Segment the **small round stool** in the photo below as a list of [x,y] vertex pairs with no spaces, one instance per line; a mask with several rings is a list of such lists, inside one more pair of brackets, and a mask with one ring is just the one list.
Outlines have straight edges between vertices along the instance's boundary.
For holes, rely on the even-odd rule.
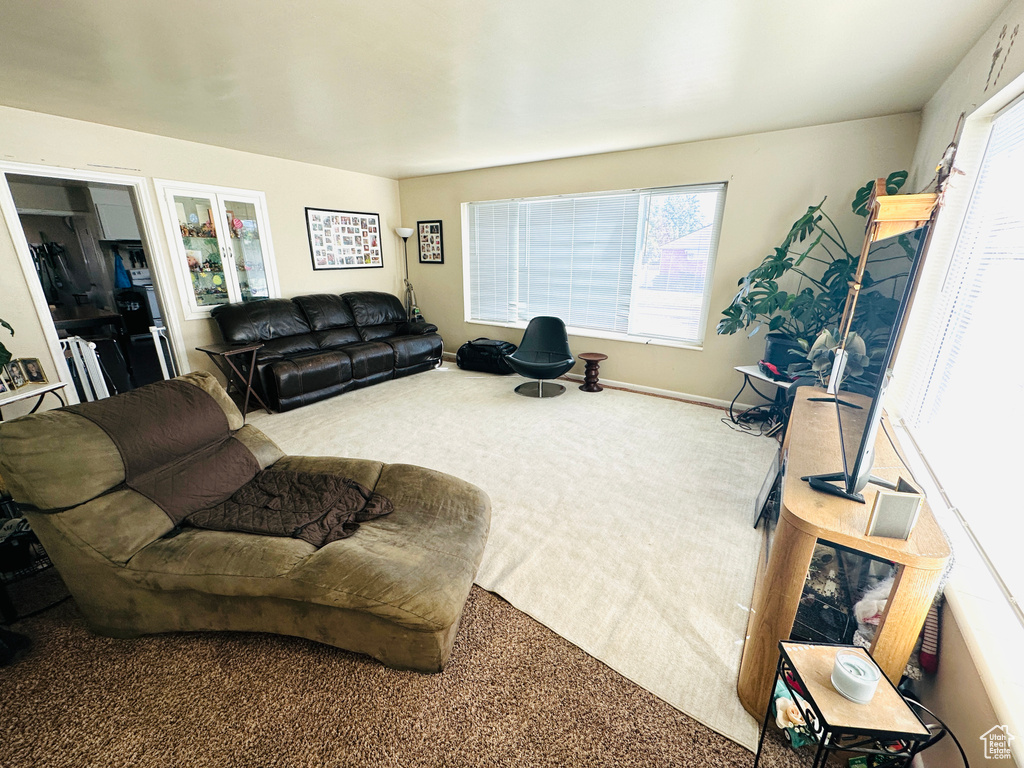
[[606,360],[608,356],[600,353],[584,353],[577,356],[587,364],[586,365],[584,379],[585,383],[578,388],[585,392],[599,392],[604,389],[598,384],[599,366],[600,362]]

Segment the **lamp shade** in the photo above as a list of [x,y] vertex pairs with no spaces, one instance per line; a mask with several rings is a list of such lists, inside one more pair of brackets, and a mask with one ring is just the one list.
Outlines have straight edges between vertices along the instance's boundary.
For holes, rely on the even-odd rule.
[[404,239],[409,238],[414,232],[414,228],[400,227],[396,227],[395,231],[398,236]]

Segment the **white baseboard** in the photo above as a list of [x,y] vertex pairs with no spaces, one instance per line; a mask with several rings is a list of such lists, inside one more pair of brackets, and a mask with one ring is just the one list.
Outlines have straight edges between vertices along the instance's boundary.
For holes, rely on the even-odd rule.
[[[664,389],[600,378],[600,383],[610,387],[635,392],[648,394],[721,409],[728,410],[731,401],[723,400]],[[736,403],[733,410],[738,413],[753,407],[753,405],[745,403]],[[455,363],[456,358],[455,353],[443,352],[442,357],[443,361]],[[581,374],[566,374],[563,378],[581,382],[585,379]]]

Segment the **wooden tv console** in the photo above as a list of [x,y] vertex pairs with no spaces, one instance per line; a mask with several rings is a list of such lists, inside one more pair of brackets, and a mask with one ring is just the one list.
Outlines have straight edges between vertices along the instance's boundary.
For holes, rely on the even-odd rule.
[[[949,546],[928,506],[924,504],[917,524],[908,540],[865,536],[866,525],[877,487],[870,484],[864,489],[865,504],[814,491],[800,477],[842,470],[835,403],[808,401],[810,397],[823,397],[824,391],[810,386],[798,389],[783,447],[784,472],[779,517],[768,557],[762,549],[737,686],[739,697],[746,710],[757,719],[764,717],[778,658],[778,641],[789,639],[816,542],[821,540],[894,563],[897,575],[870,653],[884,672],[896,685],[911,654],[951,553]],[[894,482],[907,473],[882,429],[878,431],[873,475]]]

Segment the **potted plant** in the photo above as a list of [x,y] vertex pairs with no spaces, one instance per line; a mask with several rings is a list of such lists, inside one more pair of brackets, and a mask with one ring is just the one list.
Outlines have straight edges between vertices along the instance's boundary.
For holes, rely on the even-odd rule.
[[[824,209],[825,198],[818,204],[810,207],[792,226],[782,242],[756,267],[738,281],[740,289],[726,309],[716,328],[717,334],[731,334],[751,328],[750,337],[767,325],[765,359],[786,371],[791,363],[802,361],[822,332],[839,324],[847,296],[849,284],[857,268],[860,251],[851,251],[834,221]],[[868,216],[868,204],[874,184],[873,179],[858,190],[851,207],[859,216]],[[906,170],[890,173],[886,180],[886,194],[897,194],[908,177]],[[778,283],[792,274],[800,279],[795,291],[784,290]]]

